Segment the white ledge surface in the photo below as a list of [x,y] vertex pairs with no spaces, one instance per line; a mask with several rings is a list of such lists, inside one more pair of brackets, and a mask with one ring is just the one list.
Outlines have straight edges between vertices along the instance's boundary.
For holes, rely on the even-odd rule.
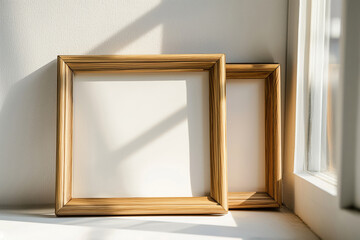
[[16,209],[0,209],[0,240],[21,239],[75,239],[79,240],[86,239],[188,239],[201,239],[318,239],[316,235],[295,215],[285,208],[278,210],[257,210],[231,211],[227,214],[223,216],[177,216],[125,217],[55,217],[53,208],[45,207],[40,208]]

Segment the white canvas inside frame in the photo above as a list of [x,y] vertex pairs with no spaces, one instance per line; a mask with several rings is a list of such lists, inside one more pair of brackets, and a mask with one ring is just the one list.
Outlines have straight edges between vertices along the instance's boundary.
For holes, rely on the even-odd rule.
[[207,195],[210,191],[209,103],[209,72],[182,72],[180,73],[84,73],[75,75],[73,89],[73,194],[73,198],[118,197],[190,197]]
[[227,79],[226,89],[227,93],[227,134],[228,180],[229,192],[244,192],[265,191],[265,79]]

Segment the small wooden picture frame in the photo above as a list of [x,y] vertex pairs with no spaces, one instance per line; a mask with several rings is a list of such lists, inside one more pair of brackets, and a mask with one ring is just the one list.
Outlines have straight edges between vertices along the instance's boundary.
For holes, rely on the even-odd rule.
[[[225,83],[225,56],[221,54],[194,54],[192,55],[179,55],[105,56],[58,56],[58,88],[57,115],[57,153],[56,176],[56,203],[55,212],[57,216],[82,215],[141,215],[164,214],[222,214],[228,211],[227,194],[226,155],[226,142],[225,138],[226,124],[225,114],[226,110]],[[73,81],[74,73],[85,72],[119,73],[130,72],[198,72],[201,71],[209,71],[209,102],[210,144],[210,172],[211,180],[209,196],[197,197],[166,197],[158,198],[152,197],[142,198],[72,198],[72,167],[73,163],[72,154],[73,114]]]
[[280,64],[226,64],[226,79],[265,79],[265,180],[266,192],[228,192],[228,201],[229,209],[258,208],[275,208],[281,206],[281,99],[280,76]]

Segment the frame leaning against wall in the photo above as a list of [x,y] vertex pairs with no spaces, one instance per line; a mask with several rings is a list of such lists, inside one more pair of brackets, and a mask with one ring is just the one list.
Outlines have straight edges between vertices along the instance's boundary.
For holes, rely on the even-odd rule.
[[281,204],[281,99],[280,76],[280,64],[226,64],[226,79],[265,79],[265,180],[266,192],[228,192],[228,201],[229,209],[256,208],[270,208],[279,207]]
[[[55,212],[57,216],[82,215],[139,215],[162,214],[219,214],[226,213],[228,209],[227,196],[226,153],[226,123],[225,114],[226,110],[225,81],[225,54],[193,54],[191,55],[147,55],[96,56],[58,56],[58,88],[57,115],[57,142],[56,187],[56,201]],[[201,71],[209,71],[209,106],[210,138],[210,165],[211,187],[209,196],[197,197],[128,198],[72,198],[72,127],[73,121],[73,81],[75,73],[86,72],[113,72],[117,73],[130,72],[198,72]]]

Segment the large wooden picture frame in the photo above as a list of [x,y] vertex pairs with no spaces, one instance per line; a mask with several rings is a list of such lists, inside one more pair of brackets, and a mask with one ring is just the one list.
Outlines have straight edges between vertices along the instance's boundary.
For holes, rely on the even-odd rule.
[[[226,110],[225,81],[225,56],[221,54],[195,54],[193,55],[175,55],[109,56],[58,56],[58,90],[57,113],[57,148],[56,193],[56,203],[55,212],[57,216],[76,215],[138,215],[161,214],[222,214],[228,211],[227,196],[226,153],[226,142],[225,138],[226,124],[225,114]],[[73,81],[74,73],[83,72],[114,72],[118,73],[127,72],[197,72],[200,71],[209,71],[209,105],[210,139],[210,165],[211,187],[209,196],[197,197],[131,198],[72,198],[72,160],[73,92]]]
[[265,180],[266,192],[230,192],[228,195],[228,199],[229,209],[256,208],[270,208],[279,207],[281,204],[281,99],[280,76],[280,64],[226,64],[226,79],[265,79]]

